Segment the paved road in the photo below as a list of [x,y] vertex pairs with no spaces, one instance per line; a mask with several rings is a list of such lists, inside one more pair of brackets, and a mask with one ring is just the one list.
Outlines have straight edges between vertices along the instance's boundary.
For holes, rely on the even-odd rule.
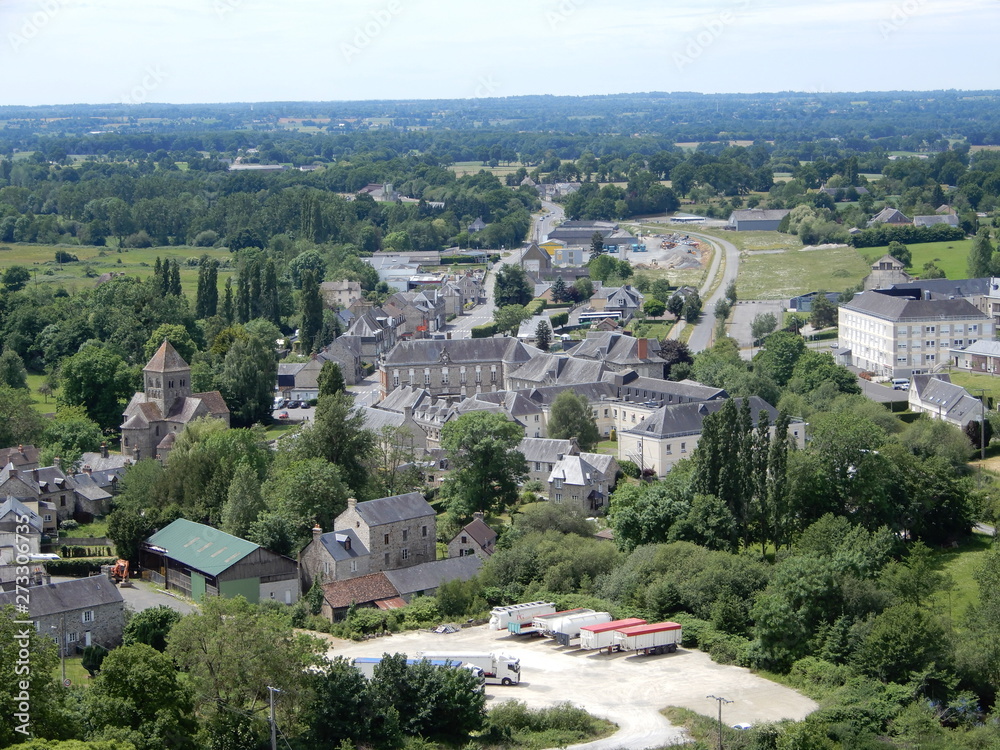
[[[684,232],[712,244],[716,251],[706,279],[699,292],[703,300],[703,314],[688,340],[688,346],[692,354],[710,348],[716,321],[714,314],[715,303],[724,298],[726,288],[730,282],[736,279],[739,265],[739,250],[728,241],[690,231],[686,226]],[[715,292],[707,300],[706,297],[718,274],[722,259],[722,250],[725,251],[725,267],[721,282]],[[673,326],[670,338],[677,338],[684,328],[680,326]]]
[[790,689],[764,679],[743,668],[715,664],[701,651],[687,650],[660,656],[607,655],[556,646],[550,639],[530,638],[524,639],[488,631],[485,625],[445,635],[420,630],[359,643],[335,640],[328,656],[381,656],[384,652],[414,654],[420,650],[434,651],[451,650],[471,652],[503,651],[521,659],[523,683],[509,687],[487,685],[488,703],[517,699],[536,709],[568,701],[617,724],[620,730],[610,738],[575,746],[589,750],[645,750],[687,740],[683,730],[670,724],[658,711],[669,705],[681,706],[713,718],[717,715],[717,704],[705,696],[715,693],[735,702],[723,709],[726,724],[771,722],[787,718],[799,721],[818,707],[814,702]]
[[784,302],[775,300],[740,300],[734,308],[728,328],[728,333],[730,337],[736,340],[740,347],[750,347],[752,343],[751,327],[753,320],[757,315],[769,313],[774,314],[780,329],[783,318]]

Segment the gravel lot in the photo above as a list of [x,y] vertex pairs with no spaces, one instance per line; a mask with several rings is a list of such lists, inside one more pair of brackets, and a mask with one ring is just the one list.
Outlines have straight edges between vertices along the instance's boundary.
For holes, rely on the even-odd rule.
[[728,726],[742,721],[752,724],[783,719],[799,720],[818,707],[813,701],[785,687],[764,679],[743,668],[717,665],[699,651],[681,649],[677,653],[657,656],[631,656],[624,652],[610,655],[559,647],[549,639],[510,636],[489,631],[484,625],[448,635],[423,631],[411,632],[357,643],[335,640],[329,656],[376,657],[386,652],[413,655],[419,650],[502,651],[520,658],[522,683],[517,686],[486,685],[489,702],[511,699],[521,700],[531,707],[545,707],[567,700],[619,725],[620,730],[610,738],[576,746],[589,750],[644,749],[684,740],[684,734],[659,714],[659,710],[669,705],[681,706],[711,717],[717,716],[717,703],[705,697],[711,693],[735,702],[723,708],[723,719]]

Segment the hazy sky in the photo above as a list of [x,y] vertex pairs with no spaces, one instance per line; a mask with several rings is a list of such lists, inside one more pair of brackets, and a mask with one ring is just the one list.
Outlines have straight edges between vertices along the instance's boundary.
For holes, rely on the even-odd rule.
[[670,0],[193,0],[0,0],[0,104],[390,99],[673,91],[723,92],[966,89],[1000,88],[999,0],[738,0],[677,2]]

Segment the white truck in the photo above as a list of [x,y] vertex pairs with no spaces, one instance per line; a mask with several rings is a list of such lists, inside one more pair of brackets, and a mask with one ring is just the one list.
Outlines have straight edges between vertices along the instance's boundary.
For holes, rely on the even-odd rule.
[[647,624],[646,620],[639,618],[628,618],[599,624],[581,626],[580,632],[580,648],[586,650],[601,650],[605,648],[612,649],[614,645],[615,633],[618,629]]
[[542,635],[545,631],[545,624],[548,620],[572,613],[579,613],[593,610],[588,610],[581,608],[536,615],[531,621],[523,622],[512,621],[508,623],[508,630],[511,635],[525,635],[529,634],[538,635]]
[[516,622],[522,624],[530,624],[536,615],[555,613],[556,609],[554,603],[550,602],[538,601],[527,603],[492,608],[489,623],[489,629],[495,631],[508,631],[510,622]]
[[456,661],[481,669],[486,682],[492,684],[513,685],[520,683],[520,662],[518,658],[501,652],[472,652],[444,651],[440,652],[418,651],[416,657],[433,660],[447,660]]
[[626,627],[615,631],[614,642],[614,650],[625,651],[634,651],[640,654],[658,654],[675,652],[682,639],[682,625],[672,622],[663,622]]
[[[484,673],[482,669],[455,659],[434,659],[408,658],[405,663],[409,666],[426,661],[433,666],[463,669],[471,672],[484,681]],[[374,676],[375,669],[382,661],[383,657],[357,657],[352,661],[352,665],[361,672],[366,679],[371,680]]]
[[592,612],[590,613],[583,613],[562,618],[559,628],[553,632],[553,639],[562,646],[569,646],[571,641],[580,636],[581,627],[609,622],[613,619],[609,612]]

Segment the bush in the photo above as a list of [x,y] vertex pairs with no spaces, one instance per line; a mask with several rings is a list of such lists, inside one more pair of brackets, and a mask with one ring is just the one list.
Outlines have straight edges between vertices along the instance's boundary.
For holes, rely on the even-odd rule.
[[896,226],[881,224],[861,231],[850,237],[849,243],[857,248],[888,246],[890,242],[897,241],[906,244],[914,244],[932,242],[962,240],[965,236],[965,230],[960,227],[953,227],[943,224],[939,224],[928,227],[919,227],[910,225]]
[[569,312],[560,312],[552,315],[550,320],[552,325],[553,329],[566,325],[568,322],[569,316]]
[[640,479],[640,467],[635,463],[628,460],[619,461],[619,468],[624,476],[636,479]]
[[47,572],[52,575],[75,577],[86,577],[92,575],[100,574],[102,565],[114,565],[115,558],[107,557],[91,558],[52,561],[46,563]]
[[153,247],[155,243],[153,240],[145,230],[141,230],[126,237],[122,243],[123,247],[130,248],[146,248]]
[[199,247],[209,247],[213,246],[217,243],[219,238],[218,233],[213,230],[206,230],[197,234],[193,242],[194,246]]
[[80,527],[80,523],[73,519],[67,519],[59,524],[59,528],[64,531],[69,531],[74,530]]
[[57,263],[65,263],[76,262],[79,260],[77,256],[62,250],[57,250],[55,253],[55,259]]
[[474,326],[471,330],[471,338],[475,339],[478,338],[488,338],[493,336],[497,332],[495,323],[489,323],[478,326]]

